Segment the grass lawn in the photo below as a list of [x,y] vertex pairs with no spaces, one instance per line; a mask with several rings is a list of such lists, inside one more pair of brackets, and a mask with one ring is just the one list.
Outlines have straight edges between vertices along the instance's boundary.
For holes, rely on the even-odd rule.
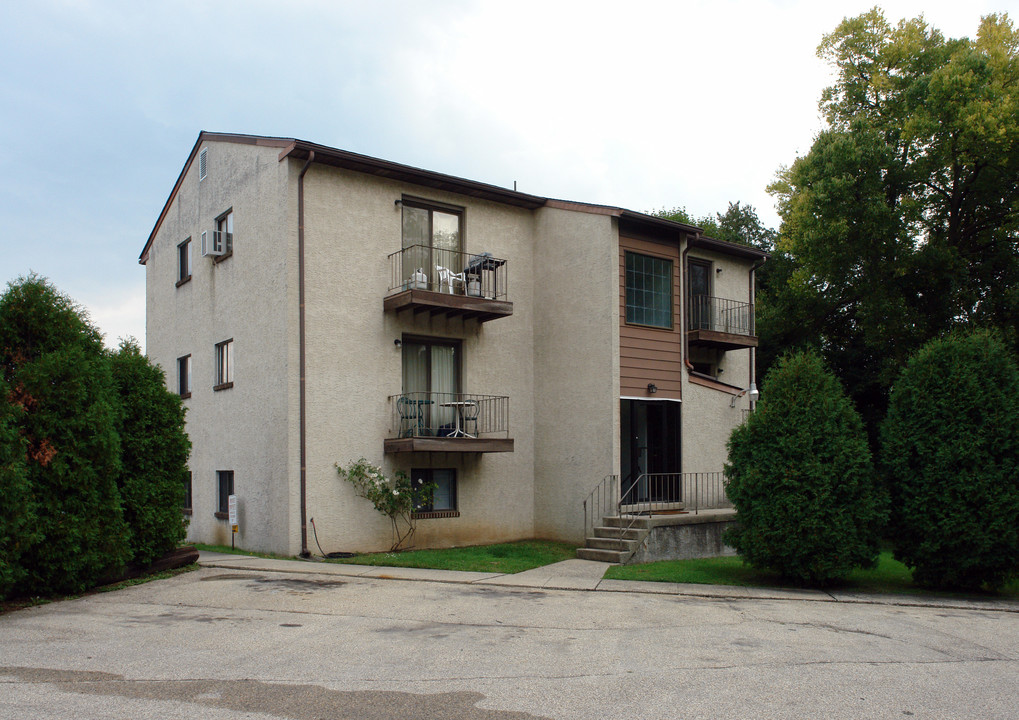
[[411,550],[392,553],[377,553],[357,555],[353,557],[329,561],[342,563],[398,567],[410,567],[511,574],[569,559],[575,558],[575,546],[567,543],[538,540],[530,540],[492,545],[430,550]]
[[[774,573],[754,569],[746,565],[736,556],[687,560],[661,561],[647,564],[609,567],[605,578],[628,580],[766,587],[794,587]],[[881,552],[876,568],[869,570],[855,570],[843,583],[832,585],[831,589],[865,592],[940,595],[951,597],[973,597],[973,594],[947,593],[935,593],[913,585],[909,571],[904,565],[893,558],[891,552]],[[1019,579],[1005,586],[999,593],[981,594],[976,597],[1014,598],[1019,599]]]

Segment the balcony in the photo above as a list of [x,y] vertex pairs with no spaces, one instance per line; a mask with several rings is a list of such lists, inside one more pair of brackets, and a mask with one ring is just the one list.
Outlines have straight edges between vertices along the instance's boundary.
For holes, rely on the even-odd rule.
[[687,336],[689,345],[714,348],[727,351],[755,347],[759,344],[755,333],[754,304],[704,295],[695,295],[690,300]]
[[512,451],[514,442],[508,435],[509,397],[477,394],[417,392],[390,396],[391,414],[390,438],[385,439],[384,448],[385,453],[412,452],[464,452],[479,453]]
[[389,255],[390,275],[388,293],[384,300],[384,311],[423,313],[468,319],[473,318],[480,323],[512,315],[513,304],[506,300],[508,287],[507,261],[492,257],[489,253],[473,254],[422,245],[414,245]]

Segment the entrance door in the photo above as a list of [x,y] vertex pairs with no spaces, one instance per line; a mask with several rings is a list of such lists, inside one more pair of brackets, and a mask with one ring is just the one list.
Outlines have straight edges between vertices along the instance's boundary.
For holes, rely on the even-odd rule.
[[[624,503],[653,501],[658,502],[681,502],[681,488],[677,478],[653,477],[665,474],[679,474],[681,470],[680,455],[680,403],[671,401],[653,401],[622,399],[621,404],[621,495]],[[647,475],[652,475],[649,482]]]

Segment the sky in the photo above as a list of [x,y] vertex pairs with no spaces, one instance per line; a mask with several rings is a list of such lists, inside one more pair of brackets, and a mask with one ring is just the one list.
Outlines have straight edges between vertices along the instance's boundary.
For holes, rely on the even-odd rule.
[[[683,206],[694,218],[725,211],[731,201],[754,206],[767,226],[780,226],[767,189],[777,171],[808,151],[823,122],[816,104],[833,77],[815,48],[843,19],[867,11],[876,0],[557,1],[375,0],[218,1],[4,0],[0,3],[0,136],[7,139],[0,157],[0,283],[35,272],[84,307],[111,347],[127,336],[145,344],[145,271],[137,259],[200,130],[296,138],[538,195],[646,211]],[[1019,20],[1019,0],[890,0],[880,4],[890,22],[920,16],[949,37],[975,36],[981,16],[999,11]]]

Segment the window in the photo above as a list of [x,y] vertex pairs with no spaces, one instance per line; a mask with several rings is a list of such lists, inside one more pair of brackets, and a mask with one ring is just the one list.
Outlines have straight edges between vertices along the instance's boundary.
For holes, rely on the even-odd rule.
[[411,479],[413,484],[434,483],[435,487],[430,501],[423,503],[416,508],[415,515],[431,514],[441,517],[458,516],[457,505],[456,471],[452,469],[411,469]]
[[627,323],[669,329],[673,327],[672,307],[673,303],[673,265],[672,260],[630,252],[625,252],[625,302]]
[[456,424],[455,407],[442,405],[458,400],[460,388],[460,345],[457,341],[418,339],[405,339],[402,344],[402,356],[403,374],[402,383],[404,396],[413,401],[417,401],[421,412],[420,427],[425,428],[428,434],[443,436],[453,433]]
[[176,286],[179,287],[190,280],[192,275],[191,252],[191,238],[189,237],[177,246],[178,269]]
[[184,482],[185,488],[182,508],[184,513],[188,515],[192,514],[192,475],[191,471],[186,471],[184,478]]
[[217,471],[217,494],[218,492],[216,517],[222,519],[227,519],[229,510],[229,496],[234,494],[234,471]]
[[229,388],[233,386],[233,349],[232,351],[233,340],[232,339],[219,343],[215,346],[216,354],[216,377],[215,384],[213,389],[218,391]]
[[711,280],[711,262],[690,258],[687,270],[688,299],[689,305],[690,329],[695,330],[712,329]]
[[182,399],[191,397],[191,354],[177,358],[177,371],[178,393]]
[[421,268],[430,279],[432,289],[439,289],[437,266],[450,269],[457,273],[463,270],[464,259],[461,254],[463,235],[463,209],[452,206],[437,205],[406,198],[402,201],[402,242],[404,267],[411,269]]
[[215,230],[214,245],[223,248],[224,254],[213,257],[216,263],[232,255],[233,243],[232,245],[233,233],[233,213],[231,209],[216,219]]

